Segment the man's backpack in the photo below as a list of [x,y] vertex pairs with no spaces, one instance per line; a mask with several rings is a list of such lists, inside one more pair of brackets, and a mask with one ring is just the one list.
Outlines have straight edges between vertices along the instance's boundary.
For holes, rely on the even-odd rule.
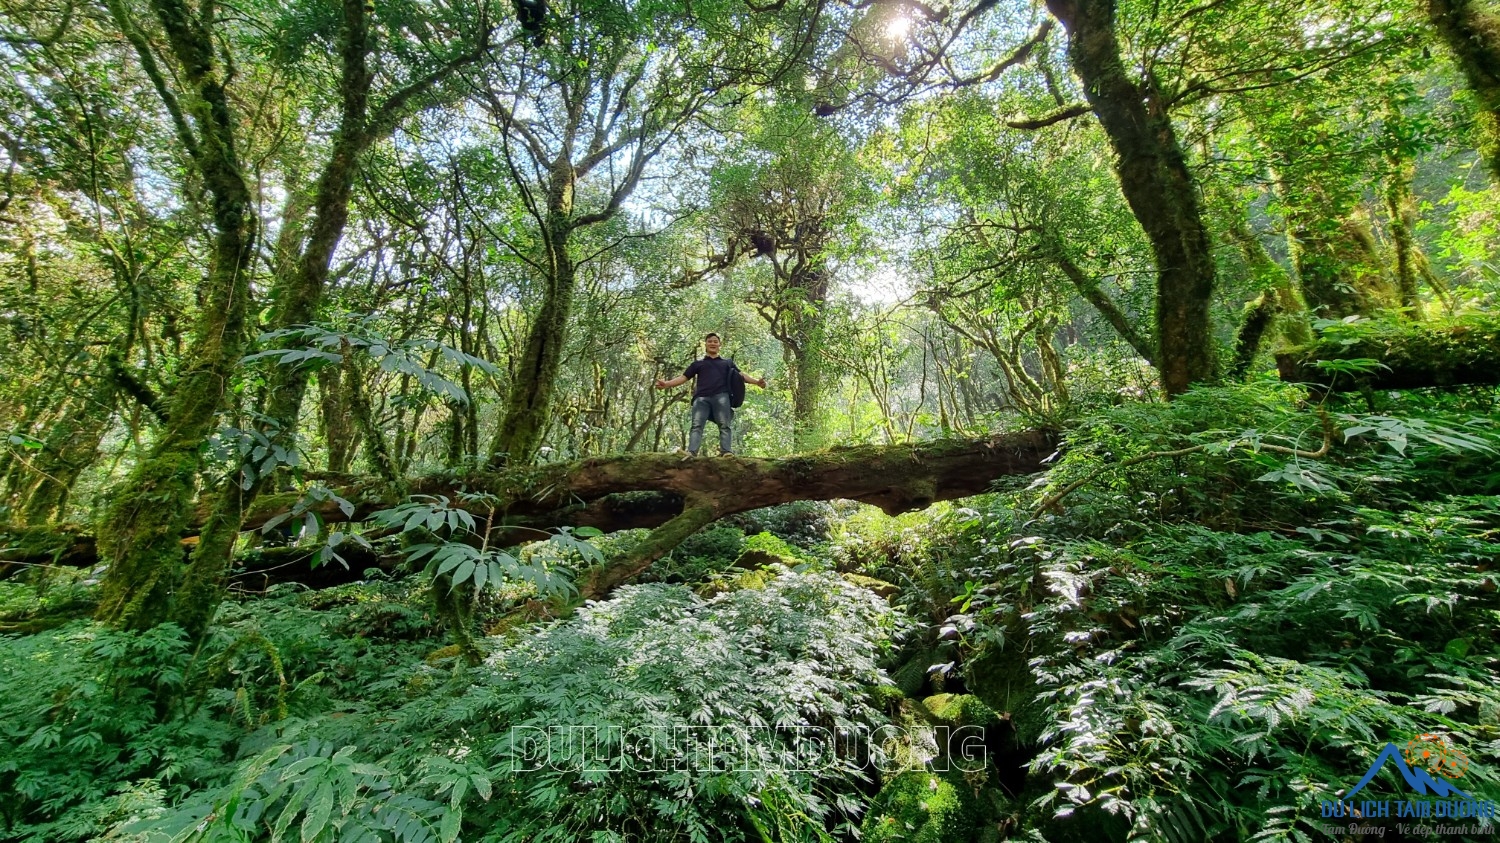
[[728,382],[728,389],[731,407],[736,409],[742,406],[746,395],[746,384],[732,357],[729,361]]

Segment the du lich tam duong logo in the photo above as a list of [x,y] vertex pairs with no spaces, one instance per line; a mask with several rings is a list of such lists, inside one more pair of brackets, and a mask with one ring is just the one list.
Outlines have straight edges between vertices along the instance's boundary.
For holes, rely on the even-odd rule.
[[[1446,735],[1430,733],[1416,736],[1403,747],[1387,742],[1366,773],[1338,801],[1322,801],[1321,817],[1366,820],[1393,818],[1429,822],[1462,821],[1467,828],[1461,833],[1493,829],[1497,810],[1495,800],[1478,798],[1459,784],[1470,771],[1470,759]],[[1394,797],[1380,798],[1373,794],[1380,789],[1374,779],[1389,765],[1407,792]]]

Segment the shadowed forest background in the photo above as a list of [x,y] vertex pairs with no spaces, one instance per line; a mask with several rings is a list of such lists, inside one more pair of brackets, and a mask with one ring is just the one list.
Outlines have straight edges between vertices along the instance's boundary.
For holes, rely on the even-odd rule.
[[[1312,841],[1329,837],[1319,806],[1349,790],[1388,743],[1431,750],[1410,759],[1480,800],[1500,797],[1500,9],[1486,0],[977,0],[514,0],[35,0],[0,0],[0,840],[15,841],[983,841]],[[711,330],[743,372],[769,380],[734,416],[735,457],[684,459],[691,389],[653,390],[700,355]],[[1408,785],[1388,764],[1370,798],[1406,798]]]

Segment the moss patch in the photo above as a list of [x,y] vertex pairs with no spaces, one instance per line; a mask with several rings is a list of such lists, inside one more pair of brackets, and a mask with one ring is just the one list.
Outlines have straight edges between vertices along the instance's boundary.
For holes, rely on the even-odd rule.
[[899,587],[887,581],[854,573],[845,573],[841,575],[844,580],[856,586],[870,591],[881,597],[888,598],[895,595],[900,591]]
[[995,711],[974,695],[945,693],[927,697],[921,702],[929,714],[940,724],[957,727],[969,726],[986,727],[997,724],[1001,720]]
[[698,595],[705,597],[710,597],[731,591],[763,589],[778,576],[778,571],[773,568],[767,568],[741,572],[731,572],[735,574],[727,578],[717,578],[698,589]]
[[1333,389],[1399,389],[1500,383],[1500,317],[1488,314],[1472,314],[1451,320],[1417,323],[1393,318],[1327,325],[1313,344],[1277,357],[1282,380],[1319,383]]
[[768,532],[761,532],[744,540],[743,548],[733,563],[733,567],[750,570],[761,568],[774,564],[793,566],[802,563],[801,555],[784,540]]
[[875,798],[861,827],[863,840],[870,843],[959,843],[976,840],[981,832],[982,814],[980,802],[961,774],[954,772],[939,773],[915,770],[898,775],[886,784]]

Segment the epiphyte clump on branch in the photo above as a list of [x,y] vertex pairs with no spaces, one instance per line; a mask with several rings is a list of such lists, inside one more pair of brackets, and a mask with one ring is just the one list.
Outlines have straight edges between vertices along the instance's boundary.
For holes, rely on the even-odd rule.
[[543,40],[543,26],[547,12],[547,0],[513,0],[514,8],[518,22],[522,29],[532,35],[533,45],[540,46]]

